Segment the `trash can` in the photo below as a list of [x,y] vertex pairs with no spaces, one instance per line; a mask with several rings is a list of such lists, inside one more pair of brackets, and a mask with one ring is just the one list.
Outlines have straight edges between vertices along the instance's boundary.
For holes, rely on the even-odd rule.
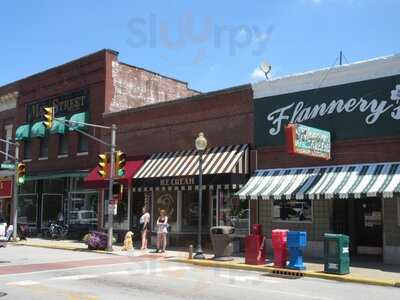
[[282,268],[286,267],[287,259],[287,236],[288,230],[284,229],[276,229],[272,230],[272,243],[274,254],[274,267],[278,267]]
[[265,264],[265,238],[262,233],[262,224],[254,224],[251,231],[250,235],[246,237],[245,244],[245,263],[255,265]]
[[233,260],[232,256],[233,252],[233,235],[235,231],[234,227],[230,226],[216,226],[210,228],[210,235],[214,253],[214,260],[222,261],[226,261]]
[[288,268],[292,269],[301,270],[305,269],[305,266],[303,260],[303,256],[301,248],[305,247],[307,244],[307,236],[306,232],[298,231],[289,231],[287,235],[287,246],[289,250],[290,254],[290,258],[288,266]]
[[324,233],[324,272],[338,274],[342,275],[350,273],[349,266],[350,262],[349,251],[349,236],[342,234],[334,234]]

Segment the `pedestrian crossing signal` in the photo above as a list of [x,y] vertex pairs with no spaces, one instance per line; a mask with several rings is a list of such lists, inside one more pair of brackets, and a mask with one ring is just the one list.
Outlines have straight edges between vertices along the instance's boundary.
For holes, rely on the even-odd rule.
[[98,175],[104,178],[107,176],[107,171],[108,161],[106,152],[98,155],[99,162],[98,163],[99,170],[97,171]]
[[54,114],[54,108],[52,107],[45,107],[44,110],[44,117],[45,121],[43,121],[44,126],[48,129],[52,129],[51,128],[53,124]]

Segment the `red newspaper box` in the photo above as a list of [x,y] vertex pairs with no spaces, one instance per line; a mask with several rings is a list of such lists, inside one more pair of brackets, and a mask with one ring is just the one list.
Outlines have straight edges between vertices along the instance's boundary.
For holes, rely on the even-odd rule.
[[288,230],[280,229],[275,229],[273,230],[272,231],[272,244],[274,252],[274,265],[275,267],[279,267],[281,268],[286,267],[287,259],[287,234]]
[[265,258],[266,260],[265,253],[265,238],[262,234],[262,224],[254,224],[250,235],[246,237],[245,244],[245,263],[255,265],[265,264]]

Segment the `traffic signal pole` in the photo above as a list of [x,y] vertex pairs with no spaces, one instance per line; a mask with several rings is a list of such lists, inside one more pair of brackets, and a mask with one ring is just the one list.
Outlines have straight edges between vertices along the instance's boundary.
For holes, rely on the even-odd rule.
[[19,161],[19,144],[17,141],[15,144],[15,165],[16,165],[14,177],[13,190],[13,203],[12,207],[13,217],[13,223],[12,221],[13,227],[13,235],[12,237],[13,241],[17,241],[17,215],[18,209],[17,211],[18,197],[18,172],[17,168]]
[[111,134],[110,157],[109,180],[108,211],[108,232],[107,249],[108,251],[112,251],[113,229],[113,223],[114,205],[111,205],[111,204],[113,200],[113,179],[115,167],[115,160],[116,138],[116,126],[114,123],[111,128]]

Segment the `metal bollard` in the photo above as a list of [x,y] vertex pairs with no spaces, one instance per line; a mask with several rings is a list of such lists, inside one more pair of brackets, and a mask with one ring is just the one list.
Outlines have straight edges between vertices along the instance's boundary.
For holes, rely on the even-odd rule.
[[189,245],[189,248],[188,259],[192,259],[193,257],[193,245]]

